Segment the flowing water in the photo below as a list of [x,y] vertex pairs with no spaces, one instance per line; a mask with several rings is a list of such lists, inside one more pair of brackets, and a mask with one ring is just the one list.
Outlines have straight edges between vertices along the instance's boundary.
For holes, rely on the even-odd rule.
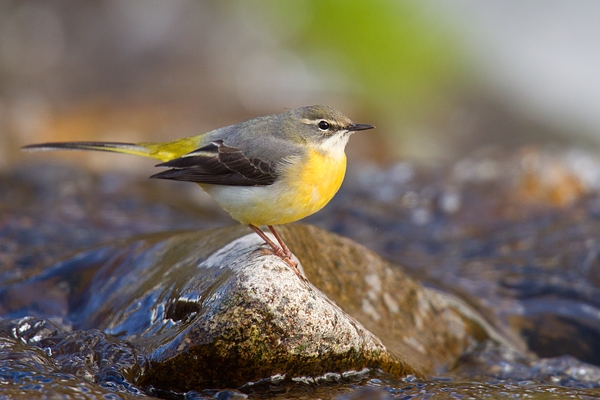
[[[196,207],[173,200],[154,184],[132,184],[127,178],[110,175],[96,177],[64,167],[21,169],[0,178],[0,317],[0,395],[9,398],[247,398],[388,398],[411,399],[440,398],[600,398],[600,244],[600,180],[588,171],[600,170],[600,161],[592,155],[576,151],[551,152],[527,148],[520,153],[483,155],[466,159],[444,169],[423,169],[403,162],[386,168],[364,166],[349,173],[347,181],[329,206],[307,221],[361,242],[388,259],[398,262],[425,284],[455,294],[501,326],[522,335],[532,353],[526,354],[509,349],[489,340],[481,342],[449,368],[424,379],[410,377],[399,379],[377,370],[302,379],[293,382],[277,377],[236,388],[173,393],[137,384],[146,367],[144,344],[122,334],[143,327],[119,324],[110,313],[102,313],[104,295],[89,289],[108,282],[115,291],[129,284],[118,279],[131,264],[143,269],[145,254],[180,229],[204,229],[229,223],[227,217],[217,213],[210,203]],[[128,315],[127,324],[136,324],[136,312],[146,320],[149,311],[163,300],[148,291],[143,301],[122,312]],[[107,256],[112,267],[99,272],[96,266],[107,263]],[[157,335],[169,330],[168,324]]]

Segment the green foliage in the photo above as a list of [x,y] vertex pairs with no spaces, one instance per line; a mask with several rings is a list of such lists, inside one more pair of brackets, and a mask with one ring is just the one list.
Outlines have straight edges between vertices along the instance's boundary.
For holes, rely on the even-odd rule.
[[[422,107],[430,107],[432,102],[456,80],[460,71],[460,53],[448,30],[428,15],[414,2],[391,0],[316,0],[294,1],[267,0],[261,3],[269,10],[266,16],[276,32],[281,32],[288,45],[309,57],[311,65],[320,65],[333,72],[340,71],[348,80],[347,86],[375,109],[402,109],[417,112]],[[296,32],[282,33],[289,28]]]

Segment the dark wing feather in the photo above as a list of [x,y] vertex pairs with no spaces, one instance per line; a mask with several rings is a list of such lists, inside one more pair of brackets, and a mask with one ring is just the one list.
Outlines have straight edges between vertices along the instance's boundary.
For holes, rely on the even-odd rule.
[[156,165],[156,166],[171,168],[150,177],[211,184],[235,186],[250,186],[269,185],[274,183],[277,177],[272,165],[264,160],[247,158],[240,149],[225,145],[222,140],[216,140],[201,148],[176,159]]

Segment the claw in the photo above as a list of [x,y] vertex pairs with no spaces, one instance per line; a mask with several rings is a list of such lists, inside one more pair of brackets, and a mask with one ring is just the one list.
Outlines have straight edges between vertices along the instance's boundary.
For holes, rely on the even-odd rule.
[[273,226],[268,226],[269,229],[273,234],[279,243],[280,247],[276,244],[257,227],[253,225],[247,225],[252,229],[270,246],[270,249],[263,249],[263,251],[268,253],[273,254],[281,258],[292,270],[297,276],[304,280],[307,280],[300,273],[297,267],[298,263],[294,259],[293,254],[277,233]]

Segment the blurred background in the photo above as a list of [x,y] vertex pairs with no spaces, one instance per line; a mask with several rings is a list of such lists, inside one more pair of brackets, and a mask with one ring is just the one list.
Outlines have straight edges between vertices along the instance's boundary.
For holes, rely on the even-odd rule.
[[437,164],[455,160],[485,146],[515,147],[533,143],[582,146],[596,150],[600,141],[600,1],[588,1],[450,0],[401,1],[391,0],[202,1],[180,0],[16,1],[0,0],[0,168],[7,168],[33,159],[74,159],[96,169],[123,169],[146,176],[153,161],[107,154],[22,153],[17,150],[24,144],[48,141],[89,140],[124,141],[162,141],[193,135],[255,116],[311,104],[332,104],[357,122],[375,124],[378,129],[352,137],[348,158],[384,163],[400,159]]

